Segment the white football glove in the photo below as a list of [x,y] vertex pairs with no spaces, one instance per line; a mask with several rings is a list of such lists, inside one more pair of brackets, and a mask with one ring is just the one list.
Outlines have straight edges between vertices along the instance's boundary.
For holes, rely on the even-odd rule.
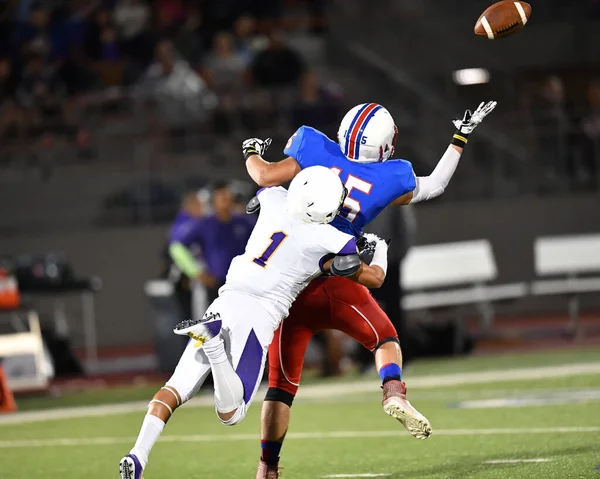
[[242,150],[246,161],[250,155],[258,155],[263,156],[266,151],[272,142],[272,138],[267,138],[266,140],[262,140],[257,138],[252,138],[245,140],[242,144]]
[[470,110],[466,110],[462,120],[458,119],[453,120],[453,123],[459,132],[464,135],[469,135],[483,120],[487,115],[493,111],[497,104],[496,100],[485,103],[483,101],[476,110],[472,114]]

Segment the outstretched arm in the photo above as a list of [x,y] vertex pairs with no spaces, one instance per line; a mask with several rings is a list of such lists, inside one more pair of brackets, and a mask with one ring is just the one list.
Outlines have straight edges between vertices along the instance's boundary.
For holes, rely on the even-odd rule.
[[368,265],[362,262],[360,270],[348,278],[370,289],[376,289],[381,287],[385,279],[385,273],[381,266],[374,265]]
[[416,186],[414,190],[396,199],[392,204],[403,205],[430,200],[442,194],[445,190],[457,167],[464,148],[468,141],[468,137],[470,134],[496,106],[496,102],[482,103],[473,114],[470,110],[466,111],[462,120],[454,120],[453,122],[457,129],[453,136],[451,143],[434,170],[429,176],[420,177],[416,177]]
[[300,167],[294,158],[288,157],[278,162],[269,162],[263,159],[260,155],[254,154],[249,157],[246,161],[246,167],[249,174],[253,181],[261,187],[277,186],[285,183],[293,179],[300,171]]
[[[386,241],[372,234],[364,234],[366,240],[360,252],[355,254],[345,255],[339,255],[326,262],[323,269],[336,276],[344,276],[371,289],[375,289],[381,287],[385,279],[387,268],[387,255],[388,245]],[[363,261],[364,258],[367,262]]]
[[248,172],[251,178],[261,187],[278,186],[293,179],[300,170],[298,162],[293,157],[288,157],[281,161],[272,163],[265,160],[262,157],[271,143],[271,139],[261,140],[256,138],[252,138],[245,141],[242,146]]
[[[383,268],[378,265],[369,265],[361,261],[357,253],[356,255],[337,256],[327,261],[323,266],[323,270],[331,272],[335,276],[344,276],[370,289],[376,289],[381,287],[385,279],[386,274]],[[344,266],[350,269],[343,269],[335,270],[334,262],[338,263],[338,266]]]

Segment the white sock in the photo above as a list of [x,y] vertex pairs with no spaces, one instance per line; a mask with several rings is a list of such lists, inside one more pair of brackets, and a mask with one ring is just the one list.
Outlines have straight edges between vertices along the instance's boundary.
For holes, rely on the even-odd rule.
[[136,456],[144,468],[147,466],[149,454],[152,448],[160,436],[166,424],[159,418],[150,414],[146,414],[135,445],[130,453]]
[[218,411],[224,413],[230,412],[238,408],[243,404],[244,392],[244,388],[240,379],[229,360],[226,353],[223,341],[219,335],[205,343],[202,347],[206,354],[211,366],[215,391],[215,404]]

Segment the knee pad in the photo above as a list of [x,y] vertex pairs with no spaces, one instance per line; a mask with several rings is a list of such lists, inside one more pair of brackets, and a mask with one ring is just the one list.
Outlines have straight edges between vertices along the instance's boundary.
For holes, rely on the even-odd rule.
[[267,392],[265,397],[265,401],[281,402],[285,404],[291,408],[295,397],[295,395],[285,390],[277,388],[270,387]]
[[224,420],[219,416],[217,410],[217,416],[223,425],[230,426],[235,426],[243,420],[245,416],[247,411],[247,407],[245,403],[236,409],[236,411],[232,417],[228,420]]
[[400,345],[399,340],[397,336],[389,336],[379,341],[373,350],[373,353],[377,351],[380,347],[389,342],[394,342]]

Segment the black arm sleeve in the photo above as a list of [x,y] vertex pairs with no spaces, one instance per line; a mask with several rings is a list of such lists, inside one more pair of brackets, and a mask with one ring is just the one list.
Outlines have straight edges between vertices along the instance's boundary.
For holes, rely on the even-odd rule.
[[358,254],[352,254],[350,255],[336,256],[333,260],[330,269],[331,273],[336,276],[351,276],[359,270],[361,266],[361,261]]

